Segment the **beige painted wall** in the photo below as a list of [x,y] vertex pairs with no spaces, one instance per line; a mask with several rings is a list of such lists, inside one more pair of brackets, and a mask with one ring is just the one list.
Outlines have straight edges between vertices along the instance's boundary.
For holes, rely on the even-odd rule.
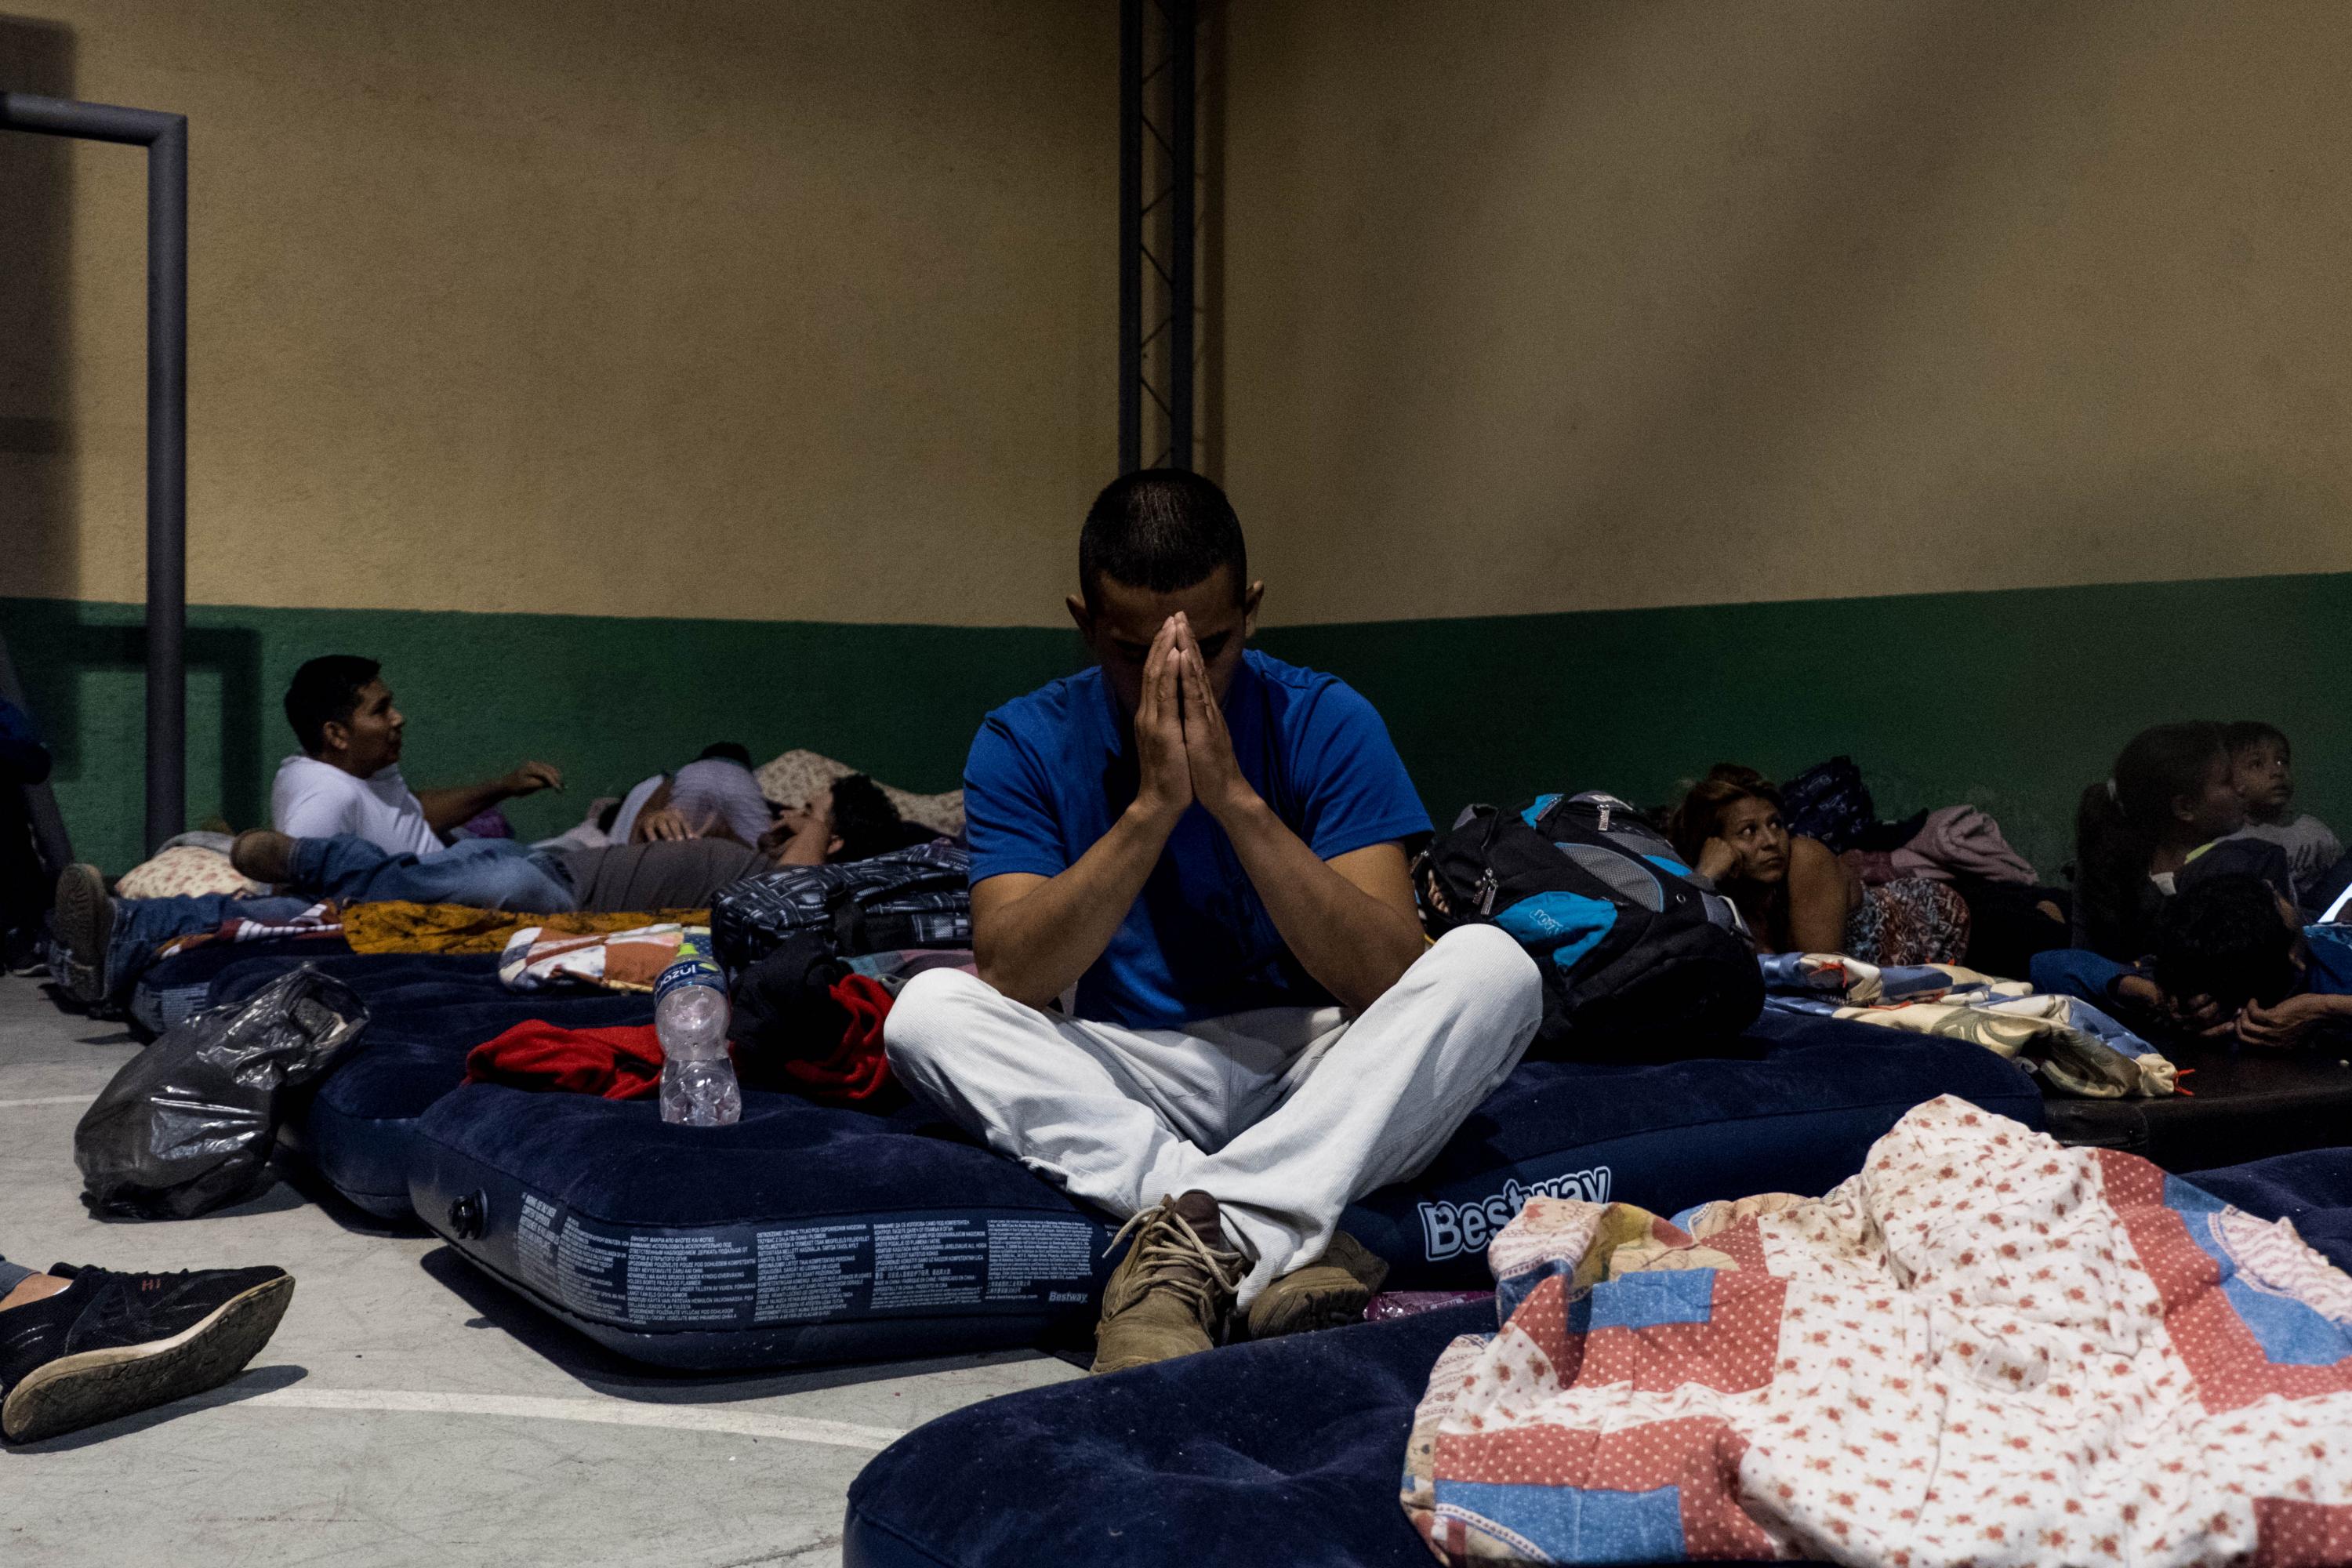
[[2352,5],[2205,0],[1726,3],[1722,0],[1297,0],[1231,8],[1225,42],[1224,470],[1273,588],[1271,619],[1349,620],[2352,569]]
[[[0,0],[0,85],[186,111],[192,119],[191,594],[198,602],[970,624],[1052,622],[1069,574],[1074,524],[1112,464],[1117,10],[1093,0]],[[142,595],[142,168],[136,152],[0,135],[0,593],[112,600]]]

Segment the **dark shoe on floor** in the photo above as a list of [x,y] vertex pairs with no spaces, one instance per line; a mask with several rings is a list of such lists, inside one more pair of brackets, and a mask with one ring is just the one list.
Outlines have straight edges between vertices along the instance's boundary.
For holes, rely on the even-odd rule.
[[1249,1338],[1258,1340],[1358,1321],[1388,1273],[1388,1264],[1344,1232],[1336,1232],[1322,1257],[1274,1280],[1254,1300],[1245,1317]]
[[1213,1348],[1220,1338],[1248,1263],[1223,1235],[1214,1198],[1194,1190],[1132,1215],[1119,1235],[1135,1235],[1131,1247],[1107,1284],[1097,1329],[1093,1373],[1107,1373]]
[[270,1338],[291,1300],[295,1280],[281,1269],[268,1268],[138,1275],[58,1265],[48,1272],[71,1279],[65,1291],[0,1311],[0,1436],[16,1443],[44,1439],[216,1387],[235,1376]]
[[114,910],[101,874],[94,866],[79,863],[68,866],[58,878],[51,921],[56,942],[64,958],[62,972],[53,976],[74,1000],[89,1006],[103,1000],[105,993],[105,962],[114,926]]
[[285,884],[290,878],[296,840],[289,836],[268,829],[250,829],[239,835],[233,842],[230,858],[235,870],[255,881],[271,885]]

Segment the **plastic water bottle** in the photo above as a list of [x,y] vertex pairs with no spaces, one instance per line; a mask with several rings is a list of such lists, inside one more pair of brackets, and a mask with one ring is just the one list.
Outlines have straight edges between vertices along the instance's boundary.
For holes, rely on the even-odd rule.
[[726,1038],[730,1012],[722,974],[691,938],[680,947],[678,959],[662,973],[656,986],[656,1027],[665,1058],[660,1089],[663,1121],[696,1126],[723,1126],[739,1121],[741,1109],[740,1090],[728,1053]]

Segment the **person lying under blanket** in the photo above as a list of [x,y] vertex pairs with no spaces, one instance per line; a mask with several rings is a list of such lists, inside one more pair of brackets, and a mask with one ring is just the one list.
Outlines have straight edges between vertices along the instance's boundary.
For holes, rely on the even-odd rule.
[[61,879],[51,921],[53,969],[69,996],[88,1007],[119,1006],[163,943],[239,919],[283,924],[325,897],[344,904],[404,901],[540,913],[619,912],[708,907],[720,888],[774,867],[863,858],[907,845],[910,832],[870,778],[853,774],[836,782],[829,798],[814,809],[787,814],[753,847],[725,838],[693,838],[588,848],[525,849],[497,862],[519,869],[507,882],[490,882],[468,857],[392,855],[356,835],[302,839],[263,828],[238,836],[230,857],[237,870],[285,895],[249,899],[223,895],[135,900],[110,899],[97,868],[79,864]]
[[1254,1339],[1358,1317],[1386,1266],[1335,1227],[1350,1200],[1417,1172],[1519,1061],[1538,1024],[1540,979],[1531,958],[1499,928],[1473,924],[1425,942],[1408,875],[1407,842],[1427,837],[1431,825],[1377,712],[1346,684],[1247,649],[1264,586],[1248,579],[1242,530],[1225,496],[1199,475],[1164,468],[1126,475],[1099,494],[1079,535],[1080,593],[1066,604],[1097,665],[995,710],[972,744],[965,794],[978,975],[937,969],[910,980],[884,1024],[888,1062],[910,1090],[999,1152],[1122,1220],[1132,1241],[1104,1292],[1093,1369],[1105,1373],[1213,1348],[1237,1311]]
[[2251,1046],[2289,1049],[2325,1035],[2352,1036],[2352,924],[2304,922],[2298,910],[2264,878],[2249,874],[2216,876],[2180,891],[2158,913],[2152,957],[2128,966],[2085,949],[2054,950],[2034,956],[2031,980],[2037,990],[2077,995],[2134,1021],[2175,1033],[2233,1038]]
[[1781,793],[1753,768],[1721,763],[1692,787],[1671,816],[1667,834],[1680,854],[1738,907],[1761,952],[1837,952],[1881,966],[1959,963],[1966,954],[1969,930],[1968,906],[1948,884],[1910,877],[1869,888],[1819,839],[1790,834],[1784,823]]

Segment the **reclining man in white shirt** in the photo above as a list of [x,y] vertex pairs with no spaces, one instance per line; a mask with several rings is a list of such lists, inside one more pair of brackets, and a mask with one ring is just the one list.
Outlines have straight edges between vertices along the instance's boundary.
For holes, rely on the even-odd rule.
[[502,801],[563,786],[560,770],[531,761],[496,779],[467,786],[413,792],[398,769],[406,720],[373,659],[335,654],[302,665],[286,693],[285,712],[304,750],[282,763],[271,792],[274,827],[239,835],[231,855],[238,871],[294,896],[247,899],[220,895],[142,900],[110,899],[97,868],[76,864],[60,877],[52,922],[52,970],[70,996],[88,1006],[120,1002],[162,943],[240,918],[272,922],[293,919],[321,897],[347,903],[401,900],[532,912],[704,907],[717,888],[774,863],[761,849],[716,838],[642,844],[609,849],[540,852],[505,837],[445,841],[443,835]]

